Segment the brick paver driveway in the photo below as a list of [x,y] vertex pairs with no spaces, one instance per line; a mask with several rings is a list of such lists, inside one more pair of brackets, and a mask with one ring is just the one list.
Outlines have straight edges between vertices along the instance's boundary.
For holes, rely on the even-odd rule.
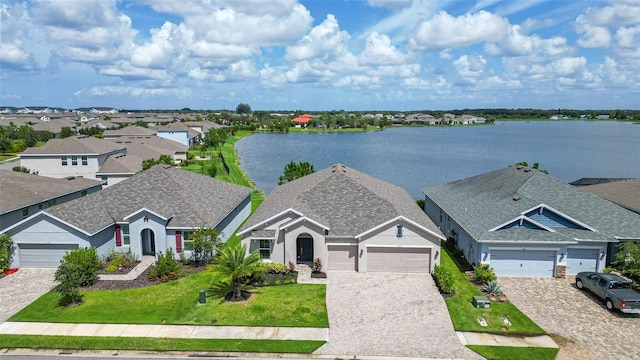
[[543,278],[499,278],[498,281],[510,301],[552,336],[561,347],[557,359],[562,360],[640,359],[640,316],[609,312],[599,300],[588,293],[578,290],[574,284],[575,277],[567,277],[567,279]]
[[330,340],[314,353],[326,355],[371,356],[422,357],[434,358],[481,359],[479,355],[464,347],[455,334],[446,306],[431,277],[426,275],[361,273],[360,272],[328,272],[326,300],[330,325]]
[[20,310],[38,298],[52,289],[55,285],[54,280],[54,276],[56,269],[49,269],[22,268],[18,272],[0,279],[0,323],[5,321]]

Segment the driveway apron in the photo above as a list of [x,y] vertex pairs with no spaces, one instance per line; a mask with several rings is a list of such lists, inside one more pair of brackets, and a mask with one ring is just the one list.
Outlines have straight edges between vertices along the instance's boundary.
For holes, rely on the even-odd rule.
[[446,306],[431,277],[427,275],[407,274],[386,274],[333,271],[328,273],[326,301],[330,325],[330,340],[314,353],[322,355],[412,357],[473,359],[482,359],[479,355],[463,346],[454,331]]
[[608,311],[600,300],[589,293],[578,290],[574,284],[575,277],[571,276],[566,279],[550,278],[502,278],[498,280],[509,300],[553,337],[560,347],[556,360],[593,360],[616,359],[640,359],[640,316]]
[[13,315],[32,302],[44,294],[50,291],[55,285],[54,276],[56,269],[21,268],[16,273],[3,277],[0,281],[0,323],[4,322]]

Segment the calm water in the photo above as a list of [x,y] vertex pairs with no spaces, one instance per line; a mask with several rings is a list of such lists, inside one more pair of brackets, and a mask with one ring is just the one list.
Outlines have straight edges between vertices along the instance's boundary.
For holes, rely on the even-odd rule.
[[531,165],[536,161],[553,176],[567,182],[586,177],[640,177],[640,126],[627,123],[592,121],[507,121],[488,126],[450,127],[410,127],[390,128],[383,131],[356,133],[323,133],[255,134],[243,139],[236,144],[241,166],[260,189],[267,194],[276,186],[285,165],[291,161],[307,161],[314,165],[316,170],[340,163],[405,188],[413,198],[423,198],[421,189],[503,168],[525,160]]

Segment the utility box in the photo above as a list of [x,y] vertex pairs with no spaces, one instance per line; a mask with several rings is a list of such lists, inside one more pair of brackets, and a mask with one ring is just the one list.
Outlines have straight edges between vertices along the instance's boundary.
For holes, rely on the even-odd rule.
[[206,302],[206,291],[204,290],[200,290],[199,293],[199,303],[201,304],[205,304]]
[[490,300],[485,296],[473,296],[473,300],[472,302],[475,308],[490,308]]

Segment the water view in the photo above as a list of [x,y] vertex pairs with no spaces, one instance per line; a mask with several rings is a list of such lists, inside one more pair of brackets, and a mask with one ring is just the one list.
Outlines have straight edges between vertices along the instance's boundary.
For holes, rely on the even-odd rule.
[[526,161],[531,165],[536,161],[553,176],[567,182],[573,181],[583,177],[640,177],[640,126],[629,123],[597,121],[503,121],[487,126],[431,127],[411,127],[389,128],[382,131],[355,133],[258,133],[243,139],[236,144],[241,166],[260,189],[267,194],[276,186],[285,164],[291,161],[309,161],[317,170],[340,163],[405,188],[413,198],[423,198],[421,189],[506,167],[521,161]]

